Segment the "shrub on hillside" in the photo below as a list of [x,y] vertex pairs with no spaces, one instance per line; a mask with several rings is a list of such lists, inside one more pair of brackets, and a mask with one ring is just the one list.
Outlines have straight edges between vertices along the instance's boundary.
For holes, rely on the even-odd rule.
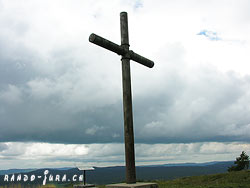
[[234,166],[234,165],[228,168],[229,173],[231,171],[238,171],[246,169],[250,168],[249,167],[249,156],[245,153],[247,152],[242,151],[242,152],[240,156],[241,157],[237,157],[235,162],[233,163],[237,165]]

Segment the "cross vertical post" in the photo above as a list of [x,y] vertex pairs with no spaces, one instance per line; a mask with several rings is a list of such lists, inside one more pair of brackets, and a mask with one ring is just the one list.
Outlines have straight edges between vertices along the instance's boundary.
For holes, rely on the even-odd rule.
[[[131,183],[136,183],[136,176],[134,146],[133,120],[132,103],[131,85],[130,66],[130,60],[129,53],[127,53],[122,56],[122,74],[123,96],[123,101],[124,123],[124,131],[125,149],[126,171],[126,183],[130,184]],[[129,45],[128,26],[127,13],[125,12],[121,12],[120,15],[121,38],[121,47],[125,49],[125,50],[129,52]]]
[[86,172],[87,171],[83,170],[84,181],[84,185],[86,185]]
[[122,56],[121,60],[122,62],[122,74],[123,96],[123,100],[124,122],[124,134],[125,150],[126,172],[126,183],[129,184],[136,183],[136,177],[135,158],[134,143],[133,120],[132,102],[131,85],[130,64],[130,60],[135,61],[147,67],[151,68],[154,66],[154,62],[136,53],[129,49],[128,21],[127,14],[126,12],[121,12],[120,15],[121,42],[121,46],[108,40],[93,33],[89,37],[89,41],[97,45],[115,53]]

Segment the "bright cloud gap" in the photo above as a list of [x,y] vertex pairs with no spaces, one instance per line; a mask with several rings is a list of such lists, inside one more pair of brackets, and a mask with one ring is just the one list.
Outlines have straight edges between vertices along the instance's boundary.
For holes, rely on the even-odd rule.
[[218,38],[218,34],[216,32],[205,30],[200,31],[197,35],[205,36],[205,37],[212,41],[217,41],[222,40],[219,36]]
[[[13,163],[13,166],[20,168],[30,168],[53,167],[73,167],[76,165],[81,166],[99,166],[97,167],[105,166],[124,165],[124,149],[123,144],[76,144],[78,145],[70,144],[33,143],[9,142],[7,143],[1,143],[0,148],[0,157],[1,169],[9,168],[9,163]],[[250,144],[238,143],[205,142],[203,143],[177,144],[136,144],[136,157],[137,165],[162,164],[190,162],[199,162],[220,161],[231,160],[244,149],[246,151],[250,149]]]

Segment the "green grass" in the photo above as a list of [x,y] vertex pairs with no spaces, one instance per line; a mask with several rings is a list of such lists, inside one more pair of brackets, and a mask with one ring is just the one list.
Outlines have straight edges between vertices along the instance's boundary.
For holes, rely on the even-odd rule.
[[186,177],[168,181],[154,181],[159,184],[159,188],[250,188],[250,172],[248,169],[247,171],[243,171],[226,173],[220,174],[206,175],[200,176]]

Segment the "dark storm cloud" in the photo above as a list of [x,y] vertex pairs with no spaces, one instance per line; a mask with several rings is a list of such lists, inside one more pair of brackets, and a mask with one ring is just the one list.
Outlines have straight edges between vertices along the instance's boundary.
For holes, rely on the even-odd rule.
[[[137,129],[140,138],[145,142],[151,143],[158,142],[189,142],[218,141],[222,142],[231,141],[249,141],[249,136],[248,132],[250,127],[249,125],[250,119],[246,114],[249,109],[246,104],[248,103],[249,92],[247,91],[250,83],[249,81],[249,77],[239,77],[232,73],[223,74],[212,70],[210,71],[200,69],[192,79],[181,80],[182,83],[176,83],[176,85],[183,85],[177,90],[171,91],[171,88],[166,87],[165,91],[161,94],[166,94],[158,97],[153,103],[156,104],[151,112],[142,116],[152,120],[144,123],[144,125]],[[157,97],[153,98],[148,97],[147,101],[153,100]],[[138,100],[144,107],[143,101]],[[143,107],[143,112],[148,113]],[[162,83],[161,87],[164,87],[164,83]],[[138,120],[138,122],[142,122],[144,120]]]
[[116,107],[121,105],[105,107],[101,109],[96,109],[95,112],[82,111],[78,113],[73,114],[61,111],[60,108],[50,105],[48,100],[44,105],[33,102],[32,104],[15,108],[5,112],[7,114],[14,114],[10,117],[5,116],[5,118],[1,120],[2,129],[1,134],[1,141],[31,141],[69,143],[93,143],[100,142],[98,143],[107,142],[121,142],[122,140],[121,134],[122,130],[121,115],[121,111]]
[[[137,143],[179,143],[186,142],[219,141],[225,142],[230,141],[239,141],[243,140],[248,141],[248,134],[250,118],[245,114],[249,114],[248,103],[248,90],[250,83],[248,77],[239,77],[233,73],[221,73],[214,70],[209,70],[205,67],[197,70],[196,75],[191,76],[189,73],[182,75],[177,72],[168,71],[167,76],[163,70],[152,82],[159,83],[159,85],[152,85],[150,92],[138,95],[135,92],[134,101],[134,116],[135,138]],[[31,80],[21,87],[17,86],[9,90],[14,93],[15,89],[21,92],[9,99],[13,101],[15,97],[20,99],[11,104],[2,97],[1,104],[2,104],[0,141],[33,141],[59,143],[98,143],[123,142],[122,103],[118,96],[114,103],[108,96],[109,92],[107,92],[98,85],[99,81],[84,80],[79,80],[76,82],[70,81],[69,86],[65,87],[66,83],[65,76],[69,79],[75,77],[67,71],[63,71],[57,78],[52,76],[46,77],[40,75],[38,79]],[[116,88],[110,90],[120,96],[121,91]],[[86,95],[85,97],[85,92],[92,93],[92,96]],[[83,96],[78,99],[78,91]],[[88,74],[95,73],[87,73],[84,68],[83,73]],[[6,90],[1,90],[2,96]],[[81,89],[76,85],[83,85]],[[54,59],[58,58],[54,54]],[[98,75],[95,76],[100,79]],[[89,88],[84,87],[88,85]]]
[[[87,88],[83,86],[92,82],[87,80],[87,75],[77,75],[84,78],[76,83],[73,76],[77,70],[73,70],[71,57],[68,57],[66,53],[61,52],[51,53],[51,58],[54,64],[60,63],[56,71],[51,74],[44,75],[43,73],[37,73],[35,67],[23,67],[26,71],[17,69],[16,62],[5,58],[2,68],[8,64],[6,72],[6,74],[2,74],[1,84],[0,101],[1,106],[0,111],[0,123],[1,127],[0,138],[0,142],[9,141],[32,141],[70,143],[117,142],[122,142],[121,134],[122,130],[122,106],[120,102],[116,102],[112,104],[98,106],[93,98],[91,103],[87,102],[89,99],[83,96],[77,96],[79,90],[81,94],[92,92],[94,96],[98,92],[98,88]],[[18,59],[25,62],[26,54],[30,54],[26,52],[23,59]],[[29,72],[36,72],[35,76],[29,75]],[[82,87],[74,86],[78,82]],[[82,104],[73,105],[79,102]],[[82,102],[81,97],[85,98]],[[91,95],[88,97],[91,99]]]

